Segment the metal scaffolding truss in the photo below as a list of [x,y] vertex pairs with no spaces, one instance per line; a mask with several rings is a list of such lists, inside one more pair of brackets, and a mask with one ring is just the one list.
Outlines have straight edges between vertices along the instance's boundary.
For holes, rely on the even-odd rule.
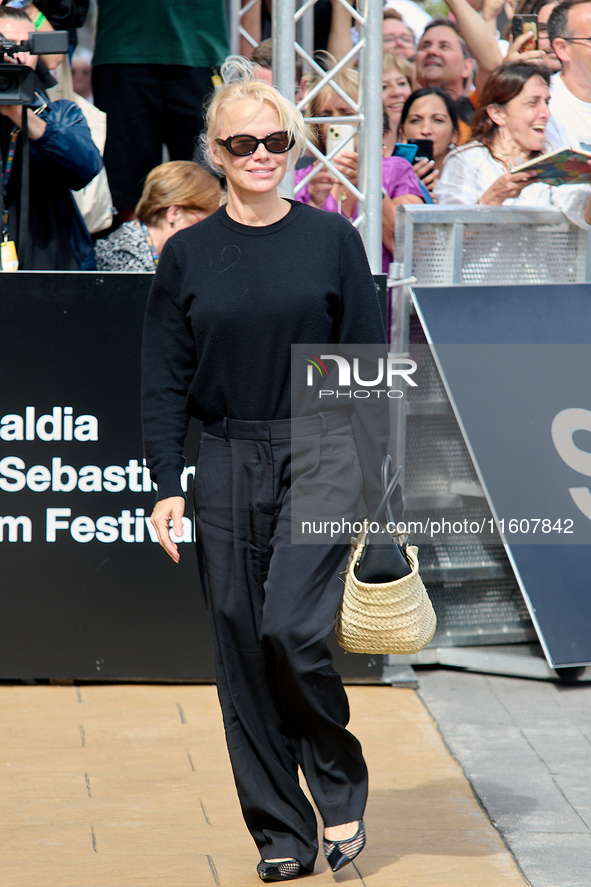
[[[358,200],[358,215],[354,223],[361,233],[372,271],[379,274],[382,269],[382,186],[381,174],[383,109],[381,93],[382,63],[382,20],[383,0],[359,0],[356,10],[347,0],[334,0],[347,10],[358,26],[359,40],[346,56],[329,72],[325,72],[313,59],[313,10],[316,0],[272,0],[273,75],[274,83],[284,96],[293,101],[295,97],[296,54],[302,59],[305,70],[314,70],[322,79],[296,106],[305,114],[313,98],[328,84],[352,109],[352,116],[331,118],[307,117],[309,123],[345,123],[355,125],[358,137],[359,173],[357,186],[353,185],[335,166],[332,160],[339,147],[324,156],[313,142],[308,141],[308,153],[318,161],[313,170],[294,189],[292,172],[282,183],[288,193],[299,193],[324,167]],[[258,0],[249,0],[242,7],[241,0],[229,0],[229,15],[232,51],[237,53],[241,36],[254,47],[258,43],[243,25],[243,19]],[[357,60],[361,86],[358,101],[354,101],[334,82],[333,77],[351,62]]]
[[[227,0],[227,6],[230,35],[230,44],[231,54],[240,54],[241,42],[241,37],[253,48],[258,45],[257,39],[248,29],[246,20],[249,12],[264,0]],[[313,52],[314,40],[314,22],[312,4],[308,3],[300,15],[296,24],[298,42],[311,56]]]
[[254,48],[259,44],[256,38],[246,29],[244,20],[247,15],[262,0],[248,0],[242,5],[241,0],[230,0],[227,5],[228,13],[228,19],[230,38],[230,47],[232,55],[236,55],[240,53],[240,42],[242,38]]

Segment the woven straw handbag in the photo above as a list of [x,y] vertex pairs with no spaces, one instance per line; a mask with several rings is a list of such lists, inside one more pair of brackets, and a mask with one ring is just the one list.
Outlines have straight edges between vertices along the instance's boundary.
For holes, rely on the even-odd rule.
[[[429,597],[419,574],[418,549],[414,546],[401,546],[397,537],[388,538],[388,544],[376,543],[366,529],[357,538],[353,539],[345,576],[345,589],[336,620],[336,636],[341,647],[350,652],[370,654],[411,654],[420,651],[433,638],[436,627],[436,616]],[[391,482],[386,483],[390,457],[386,457],[382,470],[384,497],[374,517],[379,520],[385,512],[389,521],[393,518],[388,502],[403,470],[400,466]],[[370,547],[375,550],[373,573],[379,581],[361,581],[357,574]]]

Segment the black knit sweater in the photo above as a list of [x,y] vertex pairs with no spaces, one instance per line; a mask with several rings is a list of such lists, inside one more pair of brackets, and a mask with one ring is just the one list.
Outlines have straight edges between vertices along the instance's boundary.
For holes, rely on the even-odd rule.
[[[291,415],[290,346],[297,343],[384,343],[384,331],[374,283],[359,234],[341,215],[324,212],[293,201],[289,213],[277,223],[264,227],[245,226],[230,219],[224,206],[207,219],[173,236],[164,247],[146,309],[143,350],[143,413],[145,452],[152,476],[158,487],[158,499],[182,494],[179,478],[184,466],[183,447],[190,415],[209,423],[224,417],[248,420],[288,419]],[[352,417],[358,447],[365,455],[361,461],[365,487],[371,501],[379,500],[379,467],[388,436],[387,410],[368,429],[366,420]]]

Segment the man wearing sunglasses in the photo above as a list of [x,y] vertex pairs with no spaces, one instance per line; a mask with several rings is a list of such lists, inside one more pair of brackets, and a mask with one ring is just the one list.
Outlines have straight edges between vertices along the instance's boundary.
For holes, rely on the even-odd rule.
[[547,136],[554,148],[569,146],[575,149],[591,151],[591,0],[563,0],[552,12],[548,22],[548,38],[553,49],[562,64],[562,72],[552,76],[550,109],[552,116],[547,129]]

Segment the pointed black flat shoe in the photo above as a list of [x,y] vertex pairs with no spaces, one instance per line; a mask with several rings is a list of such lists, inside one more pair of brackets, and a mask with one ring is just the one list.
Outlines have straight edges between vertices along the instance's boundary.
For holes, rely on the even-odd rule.
[[273,882],[294,879],[305,873],[301,865],[297,859],[289,859],[279,862],[270,862],[262,859],[257,866],[257,872],[261,880],[265,882]]
[[350,838],[338,841],[329,841],[325,838],[323,842],[324,852],[328,862],[333,872],[337,872],[355,859],[365,846],[365,833],[363,820],[360,820],[357,832]]

